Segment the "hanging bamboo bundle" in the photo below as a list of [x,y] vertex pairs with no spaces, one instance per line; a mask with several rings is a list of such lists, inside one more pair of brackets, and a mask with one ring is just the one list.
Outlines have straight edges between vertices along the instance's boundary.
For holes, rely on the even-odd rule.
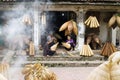
[[108,23],[108,26],[111,27],[116,21],[116,15],[113,15],[110,19]]
[[90,16],[85,22],[84,21],[85,25],[90,27],[91,28],[96,28],[100,26],[100,25],[96,17],[95,16]]
[[120,64],[118,64],[120,61],[120,51],[119,51],[114,53],[109,57],[108,61],[107,61],[103,63],[91,72],[89,76],[88,76],[86,80],[119,80],[120,78],[120,68],[119,70]]
[[113,28],[117,26],[117,24],[119,28],[120,26],[120,16],[118,14],[114,14],[110,19],[108,23],[108,27],[113,27]]
[[94,55],[94,54],[91,49],[89,45],[83,45],[82,50],[81,48],[80,55],[83,56],[90,56]]
[[106,42],[103,47],[101,51],[101,55],[106,56],[110,56],[113,52],[117,51],[114,45],[110,42]]
[[31,41],[29,45],[29,55],[34,56],[35,54],[35,50],[34,43]]
[[35,64],[28,66],[24,66],[26,67],[22,70],[22,74],[25,75],[25,80],[57,80],[57,78],[55,74],[54,72],[53,74],[53,72],[49,70],[45,67],[38,63],[35,63]]
[[87,34],[86,41],[85,43],[89,45],[90,44],[92,45],[90,46],[94,49],[96,49],[98,47],[102,47],[102,44],[100,39],[96,34],[92,33],[88,35]]
[[72,20],[66,22],[60,27],[59,31],[65,31],[65,36],[68,35],[70,35],[72,32],[76,35],[78,35],[78,30],[76,22]]
[[117,18],[117,23],[120,28],[120,16],[115,17]]

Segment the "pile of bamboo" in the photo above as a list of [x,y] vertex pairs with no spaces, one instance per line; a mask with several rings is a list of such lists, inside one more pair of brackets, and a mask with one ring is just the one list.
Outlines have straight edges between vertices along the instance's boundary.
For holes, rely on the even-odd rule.
[[82,50],[81,48],[80,55],[83,56],[90,56],[94,55],[94,54],[89,45],[83,45]]
[[106,42],[103,47],[101,51],[101,55],[106,56],[110,56],[112,53],[117,51],[114,45],[110,42]]
[[89,26],[91,28],[96,28],[100,26],[100,25],[96,17],[94,16],[89,16],[89,18],[84,22],[86,26]]
[[47,69],[47,68],[43,66],[39,63],[34,63],[36,64],[26,65],[25,67],[22,71],[22,74],[25,75],[25,80],[57,80],[57,78],[55,74],[51,71]]
[[76,22],[72,20],[66,22],[60,27],[59,31],[65,31],[65,36],[70,35],[72,32],[76,35],[78,35],[78,30]]
[[[114,27],[113,25],[116,23],[116,22],[119,27],[120,27],[120,16],[117,15],[117,14],[114,15],[110,19],[108,23],[108,27]],[[116,27],[116,26],[115,27]]]

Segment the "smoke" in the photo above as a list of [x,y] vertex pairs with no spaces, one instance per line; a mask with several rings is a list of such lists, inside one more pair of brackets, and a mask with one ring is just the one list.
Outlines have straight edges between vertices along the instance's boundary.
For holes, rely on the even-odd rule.
[[5,56],[4,57],[2,61],[2,63],[6,63],[10,65],[10,67],[8,71],[9,76],[9,80],[24,80],[23,77],[22,73],[21,75],[22,63],[23,65],[26,60],[27,60],[25,55],[26,55],[24,51],[26,47],[25,43],[26,44],[29,44],[29,40],[32,39],[33,35],[32,36],[33,30],[33,24],[34,20],[33,13],[34,10],[33,9],[29,7],[30,5],[27,8],[23,3],[17,6],[13,6],[13,9],[9,11],[5,12],[4,13],[2,17],[2,18],[6,20],[6,24],[4,24],[3,33],[3,34],[5,38],[5,46],[8,48],[3,52]]

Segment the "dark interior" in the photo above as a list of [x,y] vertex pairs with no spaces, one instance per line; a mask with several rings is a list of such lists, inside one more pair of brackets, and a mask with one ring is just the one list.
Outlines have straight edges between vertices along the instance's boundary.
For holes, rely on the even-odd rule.
[[[61,25],[67,21],[71,20],[71,19],[75,21],[76,21],[76,14],[74,12],[70,11],[49,11],[44,13],[46,13],[46,25],[47,23],[46,28],[46,34],[48,34],[52,32],[54,36],[58,39],[59,42],[66,41],[66,36],[64,35],[64,31],[59,32],[59,27],[60,29]],[[76,37],[73,33],[70,35],[74,40],[75,41],[76,41]],[[59,35],[62,39],[60,39],[55,35]]]

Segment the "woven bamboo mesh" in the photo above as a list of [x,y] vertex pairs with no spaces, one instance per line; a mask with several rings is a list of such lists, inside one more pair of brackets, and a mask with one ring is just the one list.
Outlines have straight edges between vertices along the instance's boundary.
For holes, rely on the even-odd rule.
[[120,59],[120,51],[118,52],[116,52],[112,54],[109,58],[109,60],[105,62],[92,71],[90,74],[87,78],[87,80],[120,80],[120,63],[119,65]]

